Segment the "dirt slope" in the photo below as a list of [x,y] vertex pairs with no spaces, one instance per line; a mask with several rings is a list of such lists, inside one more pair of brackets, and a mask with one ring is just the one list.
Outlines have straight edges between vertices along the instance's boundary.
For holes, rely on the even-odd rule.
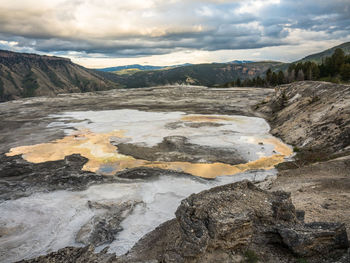
[[265,114],[270,121],[272,128],[272,134],[279,136],[286,142],[299,148],[307,148],[320,151],[325,151],[329,153],[335,153],[344,151],[349,149],[350,143],[350,85],[341,85],[323,82],[310,82],[297,82],[277,87],[275,94],[266,99],[255,108]]

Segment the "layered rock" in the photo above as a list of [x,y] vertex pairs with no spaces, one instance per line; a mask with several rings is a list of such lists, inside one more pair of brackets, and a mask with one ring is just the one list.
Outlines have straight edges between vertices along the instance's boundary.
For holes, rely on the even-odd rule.
[[308,223],[310,224],[298,225],[292,227],[288,227],[280,226],[276,228],[277,232],[281,236],[283,244],[289,248],[294,254],[305,257],[309,257],[316,256],[321,254],[326,255],[335,250],[341,248],[346,248],[348,245],[348,241],[346,232],[344,224],[332,223]]
[[297,218],[297,213],[290,199],[290,195],[284,192],[267,192],[260,189],[249,182],[246,181],[214,188],[191,196],[183,201],[176,212],[176,218],[163,224],[140,240],[123,259],[126,263],[141,260],[157,260],[161,262],[215,262],[220,256],[220,262],[240,262],[246,251],[253,250],[263,262],[285,262],[300,257],[307,257],[311,260],[328,259],[334,254],[339,257],[337,253],[344,254],[349,245],[344,225],[339,223],[321,223],[305,224]]

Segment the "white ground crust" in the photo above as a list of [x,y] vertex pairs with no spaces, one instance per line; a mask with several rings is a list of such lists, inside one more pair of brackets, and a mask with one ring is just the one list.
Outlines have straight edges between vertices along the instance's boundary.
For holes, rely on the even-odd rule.
[[[126,218],[122,223],[124,230],[117,235],[115,240],[110,246],[110,251],[119,254],[125,253],[137,240],[163,222],[174,217],[174,213],[181,200],[192,194],[216,186],[246,179],[253,180],[260,180],[276,174],[275,170],[268,171],[251,171],[240,174],[217,177],[215,180],[205,180],[200,178],[168,176],[162,176],[158,179],[146,181],[128,181],[121,183],[98,185],[81,192],[58,191],[49,193],[41,193],[11,201],[0,203],[0,262],[11,262],[48,253],[70,245],[80,245],[75,243],[75,236],[81,226],[87,222],[98,211],[89,209],[86,201],[112,201],[117,203],[132,200],[139,200],[145,202],[136,207],[133,213]],[[215,122],[224,125],[217,127],[211,127],[191,128],[184,125],[177,129],[167,128],[167,124],[181,121],[186,114],[181,112],[145,112],[134,110],[114,110],[116,111],[82,112],[71,112],[55,116],[57,121],[49,125],[54,128],[65,129],[68,136],[73,131],[72,127],[79,129],[88,129],[95,133],[106,133],[116,130],[125,130],[125,140],[131,143],[136,143],[151,146],[161,142],[165,136],[177,135],[187,137],[191,143],[215,147],[234,148],[250,160],[255,160],[263,156],[273,155],[274,146],[270,144],[259,145],[259,140],[273,138],[269,133],[269,126],[263,119],[239,116],[219,116],[224,118]],[[200,115],[190,115],[195,117]]]
[[116,235],[116,239],[110,246],[110,251],[119,254],[125,253],[137,240],[160,224],[174,217],[174,213],[182,200],[191,194],[216,186],[246,179],[255,180],[261,180],[268,176],[275,175],[275,170],[270,171],[250,172],[232,176],[223,176],[211,181],[197,178],[185,177],[163,176],[158,179],[145,182],[136,182],[95,185],[84,191],[79,192],[59,191],[48,193],[35,194],[29,197],[4,202],[0,204],[0,231],[7,231],[0,239],[0,262],[13,262],[25,258],[29,258],[55,251],[66,246],[79,246],[75,241],[75,237],[80,228],[98,211],[89,209],[87,204],[88,200],[92,201],[107,202],[112,201],[116,203],[132,200],[141,200],[145,203],[137,206],[132,214],[121,223],[125,230]]
[[[260,139],[273,138],[269,133],[270,128],[267,122],[263,119],[254,117],[218,115],[187,115],[182,112],[149,112],[125,109],[123,110],[97,111],[77,112],[67,112],[61,115],[53,115],[59,120],[51,124],[52,127],[56,126],[64,128],[67,135],[73,133],[72,126],[77,129],[87,129],[95,133],[106,133],[117,130],[125,130],[125,136],[123,142],[146,145],[150,147],[162,142],[163,138],[167,136],[185,136],[191,143],[214,147],[233,148],[238,149],[242,156],[250,161],[256,160],[263,156],[269,156],[273,155],[273,145],[268,144],[263,147],[256,141]],[[198,128],[193,128],[179,124],[180,128],[174,129],[168,128],[168,124],[179,122],[183,122],[180,118],[187,117],[199,117],[204,116],[210,118],[214,118],[213,122],[221,124],[223,126],[215,127],[206,126]],[[70,120],[79,120],[82,122],[73,123],[67,122]],[[215,117],[219,117],[224,118],[216,120]],[[183,121],[188,123],[189,121]]]

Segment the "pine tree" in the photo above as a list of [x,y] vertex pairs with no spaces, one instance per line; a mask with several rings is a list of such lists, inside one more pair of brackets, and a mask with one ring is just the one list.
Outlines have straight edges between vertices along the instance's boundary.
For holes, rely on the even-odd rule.
[[239,77],[236,81],[236,85],[237,87],[241,87],[241,81]]
[[312,63],[312,80],[316,80],[320,78],[320,70],[319,66],[315,63]]
[[302,69],[301,68],[298,72],[297,79],[299,81],[304,81],[305,79],[304,73]]
[[336,49],[334,53],[331,58],[332,58],[332,62],[335,72],[340,72],[340,70],[342,66],[345,62],[345,54],[343,50],[339,48],[337,49]]
[[343,80],[345,81],[349,81],[350,79],[350,64],[343,64],[340,70],[340,74]]
[[276,86],[278,83],[278,77],[276,73],[274,71],[271,76],[271,81],[270,82],[272,86]]
[[280,85],[284,84],[285,82],[284,73],[281,71],[279,71],[277,77],[277,84]]
[[271,85],[272,71],[270,68],[266,71],[266,79],[267,85]]

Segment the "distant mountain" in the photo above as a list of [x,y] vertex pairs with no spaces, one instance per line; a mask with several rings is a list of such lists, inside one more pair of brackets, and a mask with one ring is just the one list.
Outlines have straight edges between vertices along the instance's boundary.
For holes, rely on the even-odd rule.
[[282,64],[281,62],[268,61],[266,62],[255,62],[243,64],[223,63],[200,64],[184,66],[181,66],[164,70],[139,71],[132,74],[126,74],[120,75],[107,72],[99,72],[103,77],[123,85],[128,88],[150,87],[151,86],[175,84],[188,84],[195,85],[212,86],[225,83],[239,78],[243,79],[255,77],[261,75],[269,68]]
[[254,63],[254,61],[244,60],[233,60],[235,61],[225,62],[228,64],[241,64]]
[[131,65],[119,66],[114,67],[110,67],[98,69],[95,70],[106,72],[114,72],[129,69],[149,70],[156,70],[165,68],[165,66],[158,66],[144,65],[135,64]]
[[301,62],[312,61],[317,63],[321,63],[324,58],[332,56],[335,50],[338,48],[342,49],[346,55],[350,54],[350,42],[347,42],[340,45],[333,47],[322,52],[310,55],[296,62]]
[[[138,71],[151,70],[157,70],[173,68],[194,65],[190,63],[185,63],[183,64],[174,65],[168,66],[162,66],[142,65],[138,64],[119,66],[102,68],[94,69],[98,71],[109,72],[113,72],[115,73],[119,71],[129,72],[133,72],[134,73]],[[239,64],[254,63],[254,61],[244,60],[236,60],[232,61],[226,62],[226,64]],[[222,63],[214,63],[217,64],[224,64]],[[135,72],[131,71],[135,69]]]
[[161,66],[143,65],[137,64],[121,66],[111,67],[96,69],[97,71],[110,72],[114,72],[130,70],[136,70],[140,71],[149,70],[157,70],[173,68],[178,67],[191,65],[190,63],[185,63],[185,64],[166,66]]
[[117,84],[105,79],[101,75],[97,74],[92,70],[83,67],[73,63],[69,59],[51,56],[42,56],[34,54],[12,52],[8,51],[0,50],[0,101],[9,100],[23,97],[40,96],[52,96],[59,93],[78,92],[83,92],[99,90],[105,90],[118,87]]
[[[41,56],[33,54],[24,54],[0,50],[0,101],[24,97],[46,95],[52,96],[59,93],[74,92],[82,92],[98,90],[104,90],[118,87],[137,88],[156,86],[161,85],[184,84],[210,86],[215,86],[230,82],[239,78],[242,80],[264,75],[270,67],[273,71],[286,70],[290,64],[272,61],[255,62],[246,60],[237,60],[225,63],[188,64],[169,66],[158,66],[132,65],[113,67],[96,70],[88,69],[73,63],[68,59],[49,56]],[[304,61],[310,61],[321,62],[323,58],[332,55],[335,49],[342,48],[346,54],[350,54],[350,42],[348,42],[319,53],[308,56],[303,59],[295,62]]]

